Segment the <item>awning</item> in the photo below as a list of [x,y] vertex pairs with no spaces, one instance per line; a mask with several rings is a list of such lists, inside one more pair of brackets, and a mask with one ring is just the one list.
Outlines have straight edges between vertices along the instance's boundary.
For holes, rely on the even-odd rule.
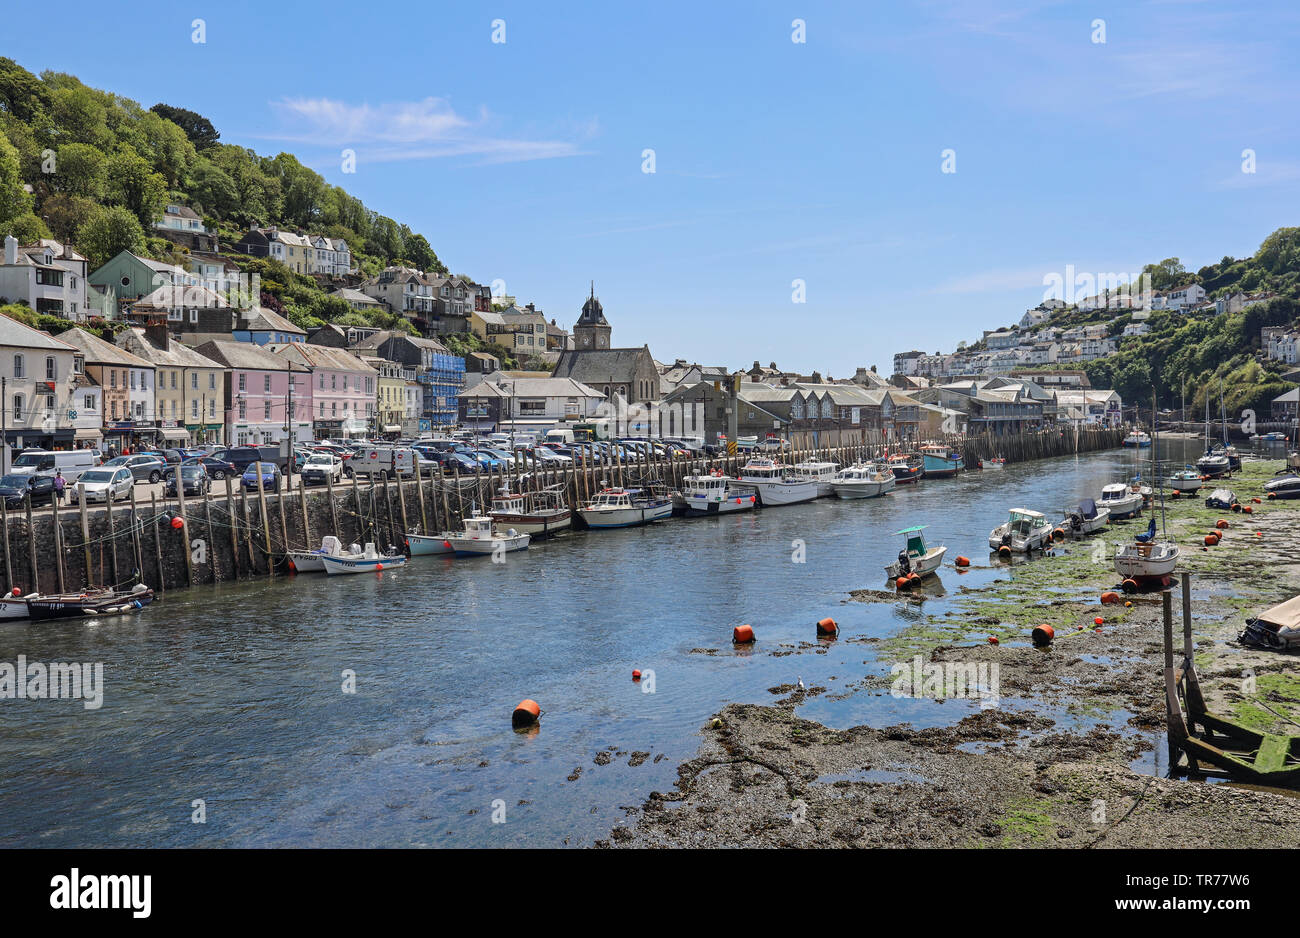
[[74,431],[74,440],[100,440],[102,437],[101,431],[97,428],[79,428]]
[[389,433],[397,433],[402,431],[402,427],[399,425],[387,425],[383,427],[382,432]]
[[171,440],[188,440],[189,434],[185,429],[179,428],[161,428],[159,431],[164,439]]

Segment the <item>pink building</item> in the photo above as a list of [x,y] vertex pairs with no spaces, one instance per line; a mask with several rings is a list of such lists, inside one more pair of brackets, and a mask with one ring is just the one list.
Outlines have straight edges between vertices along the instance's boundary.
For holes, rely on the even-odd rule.
[[288,359],[310,371],[312,412],[310,416],[316,439],[364,437],[377,433],[377,371],[356,355],[346,350],[327,346],[296,342],[264,346],[280,357]]
[[312,440],[312,391],[309,371],[304,365],[273,353],[253,343],[225,340],[213,340],[196,347],[196,352],[227,367],[224,398],[227,445],[275,445],[286,439],[294,443]]

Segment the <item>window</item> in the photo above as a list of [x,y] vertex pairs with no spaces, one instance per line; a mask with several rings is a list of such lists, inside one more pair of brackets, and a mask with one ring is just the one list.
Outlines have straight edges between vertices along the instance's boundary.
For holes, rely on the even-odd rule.
[[136,390],[136,372],[133,370],[129,370],[129,390]]
[[269,400],[264,402],[264,420],[271,420],[271,403]]
[[13,376],[16,378],[22,378],[26,375],[24,366],[25,362],[23,354],[15,354],[13,360]]
[[264,374],[264,392],[271,392],[271,374]]
[[246,391],[246,373],[241,372],[238,376],[238,390],[242,392]]
[[331,390],[337,389],[337,374],[331,374]]
[[84,375],[84,357],[80,356],[74,356],[74,373],[78,375]]
[[13,398],[13,416],[16,421],[20,421],[24,419],[24,398],[22,394],[15,394]]
[[325,390],[325,378],[323,372],[319,376],[318,386],[320,390]]
[[198,409],[199,407],[199,401],[196,399],[191,399],[191,418],[197,418],[199,415]]
[[114,368],[109,370],[110,382],[110,389],[117,389],[117,372]]
[[215,390],[215,380],[216,376],[214,372],[209,372],[208,377],[208,386],[209,390]]
[[208,400],[208,416],[210,419],[215,417],[215,400]]
[[319,406],[320,416],[323,419],[325,415],[325,403],[322,401]]
[[191,374],[191,382],[190,382],[192,390],[198,390],[198,374],[196,371],[192,371]]
[[246,401],[240,400],[238,403],[238,416],[240,420],[246,419],[247,415]]
[[[137,402],[135,406],[135,415],[137,419],[144,418],[144,407],[143,402]],[[53,406],[53,399],[51,395],[51,406]]]
[[87,411],[92,413],[95,409],[95,397],[91,394],[86,394],[83,399],[83,408]]

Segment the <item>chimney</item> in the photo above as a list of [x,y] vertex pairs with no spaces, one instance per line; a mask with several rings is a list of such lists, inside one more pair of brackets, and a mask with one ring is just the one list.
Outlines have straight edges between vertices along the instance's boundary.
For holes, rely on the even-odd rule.
[[5,255],[5,265],[15,265],[17,261],[18,240],[12,235],[7,235],[4,240]]
[[753,369],[756,370],[760,370],[760,365],[759,361],[755,360],[753,364]]
[[149,342],[165,352],[169,350],[170,333],[166,322],[156,320],[146,324],[144,328],[145,335]]

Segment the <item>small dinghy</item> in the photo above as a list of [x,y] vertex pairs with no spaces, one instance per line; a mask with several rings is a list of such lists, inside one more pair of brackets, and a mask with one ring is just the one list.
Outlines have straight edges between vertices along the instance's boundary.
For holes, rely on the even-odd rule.
[[1200,472],[1189,467],[1172,474],[1169,479],[1170,488],[1177,494],[1195,494],[1202,487],[1203,478]]
[[349,553],[341,556],[321,555],[320,559],[327,575],[355,574],[373,572],[378,572],[406,565],[407,559],[405,555],[391,550],[382,554],[377,551],[375,544],[368,542],[359,554]]
[[406,535],[407,547],[411,556],[431,556],[451,554],[455,553],[455,549],[448,539],[449,531],[436,535],[425,535],[410,533]]
[[1271,608],[1254,618],[1246,619],[1246,628],[1237,638],[1242,644],[1263,649],[1282,651],[1300,651],[1300,595]]
[[149,604],[154,600],[154,591],[143,584],[138,584],[129,590],[93,590],[78,594],[59,594],[30,596],[25,598],[30,618],[35,621],[135,613]]
[[1075,509],[1065,511],[1065,524],[1072,533],[1077,536],[1084,536],[1105,528],[1109,521],[1109,510],[1105,508],[1098,508],[1095,502],[1091,499],[1082,499]]
[[858,464],[841,469],[835,476],[832,485],[834,494],[842,499],[870,498],[884,495],[893,489],[896,481],[894,473],[889,469],[881,465],[866,465]]
[[1180,548],[1172,542],[1156,541],[1156,520],[1152,517],[1146,533],[1137,535],[1132,544],[1126,545],[1117,552],[1115,560],[1116,571],[1127,580],[1132,580],[1140,584],[1155,580],[1162,581],[1172,573],[1180,556]]
[[1006,462],[1005,458],[999,457],[994,457],[987,460],[983,460],[980,464],[980,468],[986,470],[1002,470],[1006,467]]
[[928,547],[922,533],[926,526],[915,526],[895,532],[895,536],[905,536],[905,547],[899,552],[898,559],[885,567],[886,574],[892,579],[908,577],[912,574],[923,577],[933,574],[940,566],[946,551],[946,546]]
[[1239,504],[1239,500],[1233,491],[1227,488],[1216,488],[1206,500],[1206,507],[1221,510],[1231,510],[1234,505]]

